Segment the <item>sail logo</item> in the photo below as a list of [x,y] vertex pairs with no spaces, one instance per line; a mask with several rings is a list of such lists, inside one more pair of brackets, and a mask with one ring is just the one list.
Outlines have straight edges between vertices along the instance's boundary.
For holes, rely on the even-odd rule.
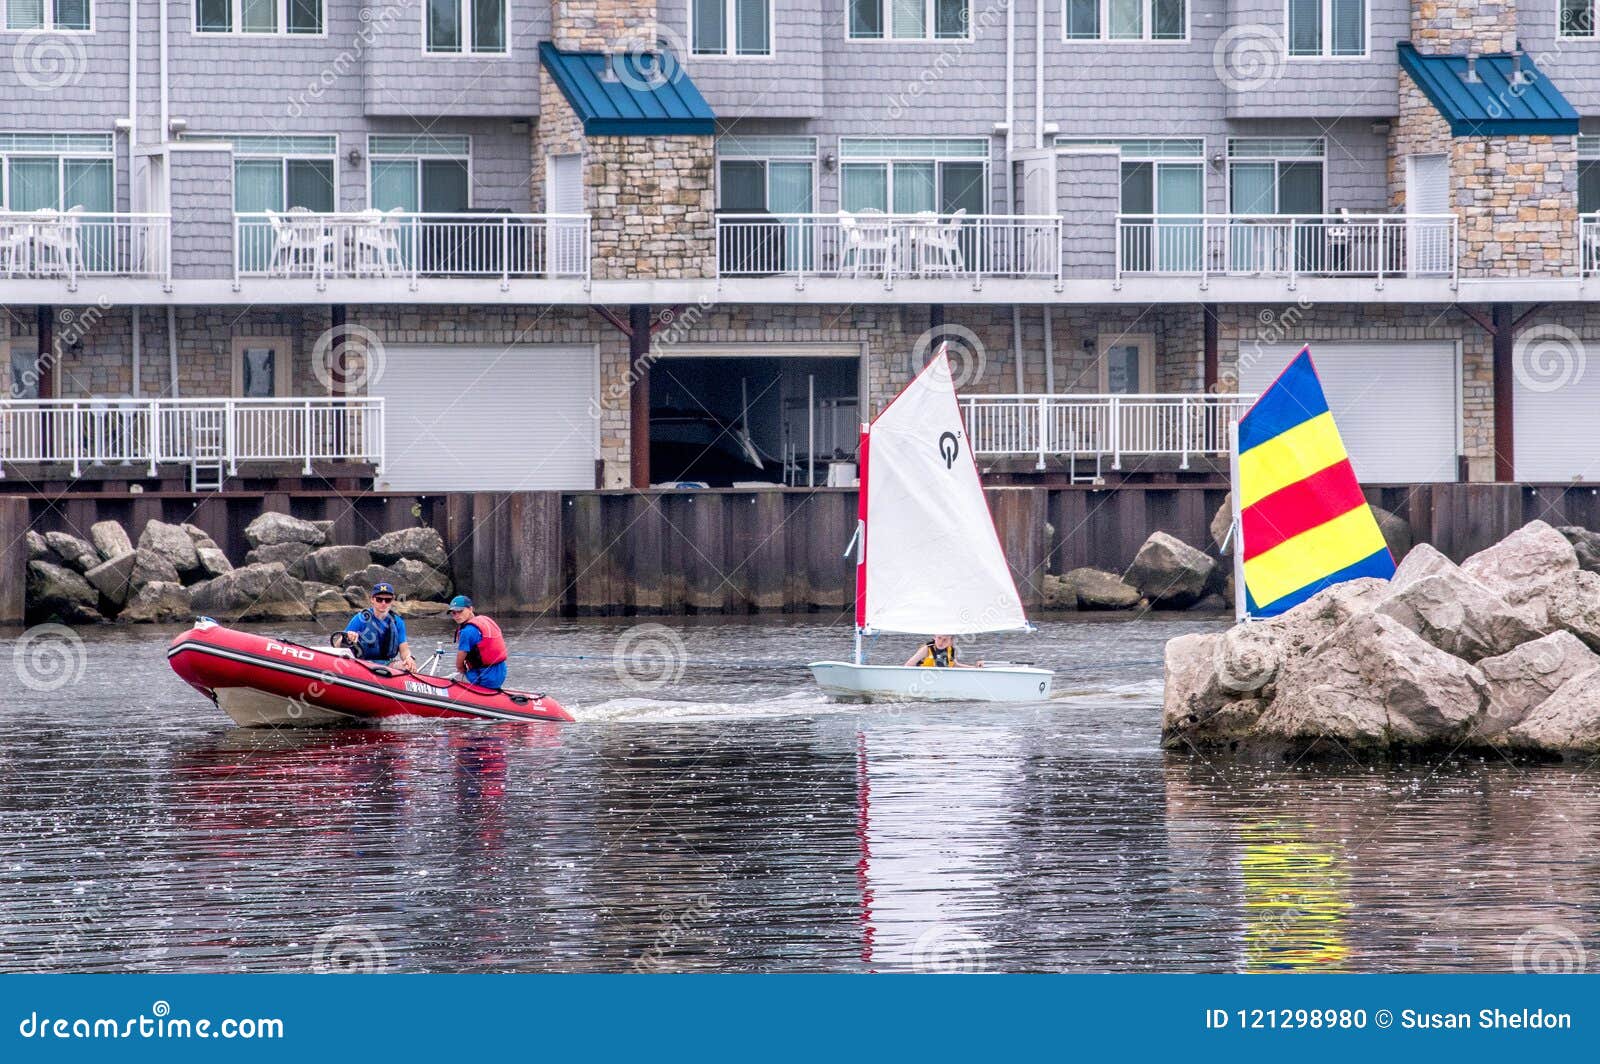
[[945,431],[939,438],[938,443],[939,449],[947,468],[951,469],[960,452],[958,435],[951,431]]

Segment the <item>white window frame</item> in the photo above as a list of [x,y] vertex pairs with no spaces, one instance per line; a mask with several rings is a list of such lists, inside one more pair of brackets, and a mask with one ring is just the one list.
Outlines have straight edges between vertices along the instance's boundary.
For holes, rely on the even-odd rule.
[[232,398],[242,398],[243,375],[242,356],[245,350],[254,347],[269,347],[275,352],[274,367],[274,395],[270,398],[281,398],[293,395],[293,367],[294,347],[292,337],[281,336],[238,336],[233,338],[230,346],[232,366],[232,379],[231,394]]
[[432,58],[480,60],[508,58],[514,52],[511,26],[512,16],[512,0],[502,0],[502,8],[504,49],[497,51],[481,51],[471,47],[474,19],[472,0],[456,0],[459,6],[460,15],[458,25],[462,47],[457,51],[434,50],[429,47],[429,0],[420,0],[420,51],[422,55]]
[[1066,44],[1075,46],[1116,45],[1155,45],[1162,46],[1188,44],[1190,39],[1191,19],[1194,0],[1184,0],[1182,36],[1174,38],[1153,38],[1153,13],[1154,0],[1142,0],[1142,28],[1140,38],[1122,37],[1113,38],[1109,36],[1110,12],[1110,0],[1099,0],[1098,31],[1094,38],[1068,36],[1068,5],[1071,0],[1061,0],[1061,40]]
[[1589,33],[1568,33],[1561,17],[1564,4],[1563,0],[1556,0],[1557,39],[1577,42],[1600,40],[1600,22],[1597,22],[1596,0],[1586,0],[1590,25]]
[[976,0],[966,0],[965,32],[961,37],[936,35],[935,17],[936,13],[935,0],[925,0],[924,24],[926,31],[923,35],[914,37],[895,36],[893,32],[892,11],[894,0],[879,0],[883,8],[884,32],[879,36],[854,36],[850,30],[850,5],[856,0],[846,0],[842,31],[847,44],[881,45],[886,44],[924,43],[935,44],[973,40],[973,7]]
[[[941,200],[944,189],[941,164],[981,162],[983,169],[984,216],[994,210],[994,169],[988,137],[840,137],[837,166],[839,210],[843,211],[844,187],[844,168],[850,165],[883,165],[886,169],[886,213],[893,214],[894,192],[894,164],[899,163],[913,163],[932,162],[935,172],[935,201]],[[874,141],[878,140],[899,141],[942,140],[984,144],[983,155],[935,154],[881,154],[845,156],[845,145],[852,140]]]
[[[1248,136],[1227,137],[1223,168],[1224,188],[1224,202],[1228,214],[1232,215],[1233,167],[1235,163],[1271,163],[1274,167],[1274,210],[1257,216],[1269,217],[1278,215],[1278,202],[1281,198],[1281,188],[1276,168],[1282,163],[1317,162],[1322,166],[1321,197],[1321,216],[1330,215],[1328,200],[1330,193],[1327,138],[1323,136],[1300,137]],[[1253,155],[1235,155],[1234,148],[1236,144],[1300,140],[1317,142],[1322,147],[1319,155],[1276,153]]]
[[[802,137],[786,138],[797,141],[810,140],[812,149],[809,154],[798,150],[788,153],[770,151],[742,153],[725,151],[724,141],[739,142],[738,135],[717,138],[716,148],[715,191],[715,201],[721,210],[721,187],[722,165],[724,161],[747,162],[760,162],[765,168],[774,162],[783,163],[807,163],[811,168],[811,199],[813,212],[816,212],[820,192],[817,142],[815,137]],[[766,208],[770,213],[770,176],[764,180]]]
[[36,27],[14,28],[9,27],[10,6],[11,0],[3,0],[0,4],[0,33],[18,34],[48,32],[54,34],[68,34],[81,35],[94,33],[96,29],[95,0],[89,0],[89,24],[87,28],[59,27],[55,25],[55,0],[44,0],[44,18],[42,24]]
[[321,6],[320,31],[316,33],[288,32],[288,19],[290,0],[277,0],[276,30],[269,32],[243,30],[242,8],[243,0],[230,0],[232,16],[230,30],[202,29],[200,25],[199,0],[190,0],[191,24],[191,36],[206,38],[220,38],[243,37],[254,39],[268,39],[283,38],[313,40],[324,39],[328,36],[328,10],[331,0],[316,0]]
[[767,11],[767,33],[766,50],[762,52],[742,53],[736,50],[736,22],[737,0],[723,0],[725,10],[726,42],[724,50],[703,52],[696,49],[694,41],[694,18],[696,4],[711,0],[688,0],[688,21],[684,40],[688,42],[688,56],[694,60],[769,60],[775,57],[775,0],[765,0]]
[[[66,208],[72,206],[66,203],[65,174],[65,161],[70,160],[87,160],[101,162],[110,162],[113,194],[113,212],[117,198],[118,180],[117,156],[114,144],[103,151],[73,150],[60,149],[32,151],[17,151],[0,148],[0,204],[10,210],[10,171],[9,160],[15,158],[29,159],[52,158],[57,161],[57,200]],[[15,131],[5,131],[9,134]]]
[[[417,173],[418,215],[429,213],[422,209],[422,171],[421,162],[431,159],[465,160],[467,166],[468,211],[475,209],[476,187],[472,148],[472,136],[466,135],[448,134],[452,138],[458,138],[464,142],[463,152],[459,154],[448,152],[374,153],[372,149],[372,139],[391,136],[412,136],[408,134],[368,134],[364,182],[364,202],[370,207],[372,203],[372,167],[375,160],[395,161],[413,161],[417,163]],[[422,134],[417,139],[425,138],[428,134]]]
[[[333,144],[332,154],[297,152],[274,152],[268,153],[234,150],[233,161],[272,161],[280,163],[280,177],[285,200],[287,204],[287,162],[294,160],[305,160],[330,163],[333,182],[334,213],[338,213],[343,199],[340,186],[339,149],[339,138],[337,134],[297,134],[293,136],[308,136],[331,137]],[[241,139],[259,135],[236,133],[223,138],[232,142],[237,138]],[[230,182],[236,194],[237,169],[230,170]],[[234,196],[230,196],[230,203],[236,202]]]
[[[1151,333],[1132,333],[1099,331],[1096,338],[1097,390],[1100,395],[1121,394],[1149,394],[1159,391],[1155,353],[1155,336]],[[1130,393],[1112,393],[1110,389],[1108,356],[1110,349],[1118,346],[1130,346],[1136,349],[1140,374],[1148,388]]]
[[1315,55],[1296,54],[1292,52],[1290,25],[1290,14],[1291,0],[1284,0],[1284,32],[1283,36],[1286,60],[1290,62],[1307,62],[1320,63],[1350,61],[1365,61],[1371,59],[1372,0],[1361,0],[1363,7],[1363,45],[1361,54],[1333,54],[1332,14],[1333,0],[1320,0],[1320,11],[1322,51]]

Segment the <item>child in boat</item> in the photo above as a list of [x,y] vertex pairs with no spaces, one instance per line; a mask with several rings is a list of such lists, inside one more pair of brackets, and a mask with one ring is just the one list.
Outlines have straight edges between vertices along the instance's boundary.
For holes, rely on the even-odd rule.
[[972,668],[981,667],[982,662],[973,665],[957,662],[957,650],[952,636],[946,635],[935,635],[930,642],[921,646],[904,664],[908,667],[918,666],[958,668]]

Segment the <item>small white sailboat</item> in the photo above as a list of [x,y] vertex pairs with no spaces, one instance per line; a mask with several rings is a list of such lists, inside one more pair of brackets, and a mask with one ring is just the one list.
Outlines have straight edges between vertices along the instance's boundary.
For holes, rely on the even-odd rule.
[[833,699],[856,701],[1037,701],[1049,698],[1053,673],[1033,666],[991,662],[978,669],[865,664],[861,636],[882,633],[969,635],[1031,630],[982,493],[982,486],[959,409],[947,354],[942,348],[911,384],[862,431],[860,451],[861,477],[855,550],[857,561],[856,636],[854,662],[822,661],[809,665],[821,689]]

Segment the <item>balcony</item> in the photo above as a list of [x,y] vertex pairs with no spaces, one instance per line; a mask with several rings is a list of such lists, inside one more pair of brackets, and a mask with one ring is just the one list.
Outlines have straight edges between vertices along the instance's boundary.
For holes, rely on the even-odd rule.
[[1586,214],[1579,217],[1579,255],[1581,276],[1586,278],[1600,274],[1600,214]]
[[865,212],[853,214],[721,214],[717,219],[717,261],[719,277],[793,277],[801,288],[806,277],[873,278],[892,288],[896,279],[966,279],[977,289],[985,278],[1045,279],[1060,284],[1062,277],[1062,217],[1053,215],[886,214]]
[[1034,458],[1038,470],[1051,458],[1082,459],[1093,459],[1097,477],[1102,460],[1109,459],[1113,470],[1119,470],[1126,455],[1178,457],[1180,469],[1188,469],[1193,456],[1226,455],[1231,449],[1230,428],[1252,405],[1255,395],[1165,394],[1001,394],[961,396],[960,400],[974,455],[992,458]]
[[6,465],[69,465],[74,478],[81,476],[85,465],[145,465],[153,478],[162,462],[226,468],[230,476],[238,474],[240,462],[298,462],[309,476],[312,461],[363,462],[382,468],[384,457],[384,399],[363,397],[343,398],[311,397],[272,399],[191,398],[171,399],[0,400],[0,477]]
[[590,267],[589,219],[582,215],[540,214],[437,214],[369,211],[352,214],[293,212],[239,214],[234,217],[235,278],[311,279],[320,287],[328,280],[404,279],[415,290],[419,278],[498,278],[505,290],[512,279],[537,278],[588,279]]
[[1343,213],[1332,215],[1118,215],[1116,279],[1139,276],[1169,276],[1287,278],[1291,283],[1301,277],[1337,277],[1374,278],[1381,284],[1387,278],[1456,278],[1457,222],[1455,215],[1362,215]]
[[74,208],[66,211],[44,210],[29,212],[0,211],[0,275],[8,279],[64,279],[69,290],[75,291],[81,279],[109,277],[170,280],[170,216],[165,214],[93,213]]

